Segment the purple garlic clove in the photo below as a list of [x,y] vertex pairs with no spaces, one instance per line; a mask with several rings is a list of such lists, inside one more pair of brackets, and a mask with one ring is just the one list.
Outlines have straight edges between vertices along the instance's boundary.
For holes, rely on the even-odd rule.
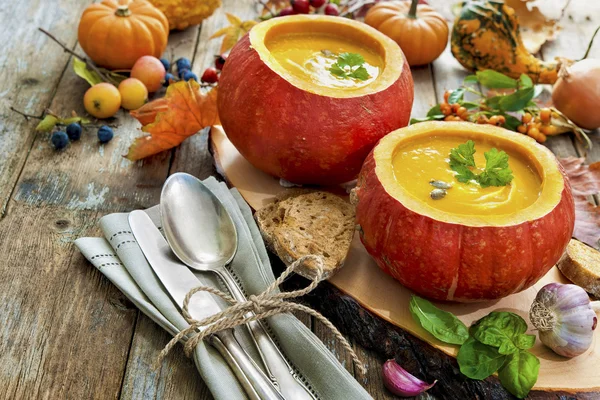
[[410,397],[415,396],[429,389],[434,386],[437,380],[430,384],[427,383],[417,378],[402,368],[395,360],[392,359],[385,362],[383,366],[383,381],[386,388],[391,392],[396,395],[404,397]]

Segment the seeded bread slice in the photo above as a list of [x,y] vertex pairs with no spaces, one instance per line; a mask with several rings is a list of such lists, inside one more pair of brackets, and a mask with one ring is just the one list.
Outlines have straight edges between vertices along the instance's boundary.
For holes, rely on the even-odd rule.
[[[298,190],[290,195],[279,196],[275,203],[270,204],[255,213],[255,218],[267,246],[287,265],[303,256],[312,254],[323,255],[325,262],[325,279],[331,276],[342,266],[350,247],[355,227],[353,206],[339,197],[326,192],[314,191],[302,191]],[[308,278],[314,277],[315,267],[314,263],[308,262],[296,272]]]
[[566,252],[558,264],[558,268],[569,280],[585,289],[589,293],[600,299],[600,252],[589,246],[577,240],[573,239],[568,244]]

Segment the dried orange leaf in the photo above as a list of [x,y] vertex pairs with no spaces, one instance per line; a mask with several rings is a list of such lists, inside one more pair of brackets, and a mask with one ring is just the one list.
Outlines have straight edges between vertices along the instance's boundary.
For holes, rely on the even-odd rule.
[[138,160],[174,147],[178,145],[188,137],[196,133],[203,128],[219,123],[216,101],[217,95],[217,88],[213,88],[208,93],[203,93],[199,84],[194,79],[187,82],[181,81],[170,85],[164,98],[153,101],[136,110],[131,112],[132,116],[139,120],[143,125],[142,129],[147,135],[137,138],[130,147],[126,158],[133,160]]
[[243,21],[235,15],[226,12],[226,16],[230,24],[229,26],[220,29],[211,36],[211,39],[224,36],[220,52],[223,53],[229,50],[237,43],[239,39],[247,33],[252,27],[259,22],[253,20]]
[[562,15],[562,11],[567,5],[569,1],[563,0],[546,0],[543,2],[536,0],[505,0],[505,4],[513,8],[518,18],[520,31],[524,46],[530,53],[534,54],[538,52],[543,44],[548,41],[554,40],[561,28],[558,24],[559,20]]
[[600,161],[589,165],[584,164],[584,158],[569,157],[559,160],[568,175],[571,185],[575,202],[575,211],[576,215],[575,228],[573,236],[579,240],[586,243],[591,246],[598,248],[600,245],[599,241],[600,237],[600,208],[590,203],[588,196],[600,194]]

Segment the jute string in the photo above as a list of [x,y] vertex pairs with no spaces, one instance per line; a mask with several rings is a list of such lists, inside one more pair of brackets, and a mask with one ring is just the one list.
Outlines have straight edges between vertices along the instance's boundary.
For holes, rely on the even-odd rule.
[[[308,255],[300,258],[288,266],[284,272],[264,291],[257,295],[251,295],[246,302],[239,302],[223,291],[210,286],[199,286],[189,291],[185,297],[182,310],[183,317],[188,322],[189,327],[179,332],[165,347],[160,353],[153,367],[158,368],[164,358],[178,341],[185,341],[184,348],[185,353],[189,358],[199,342],[213,334],[223,330],[233,328],[250,322],[264,319],[276,315],[293,311],[300,311],[311,315],[326,326],[342,344],[343,348],[350,354],[354,363],[362,373],[366,375],[366,369],[348,342],[335,326],[328,319],[318,312],[301,304],[284,300],[303,296],[312,291],[322,279],[324,272],[324,266],[322,256]],[[201,291],[208,292],[220,297],[232,305],[218,313],[199,321],[190,316],[188,308],[190,300],[194,294]],[[288,292],[276,292],[279,286],[296,268],[309,260],[313,260],[317,270],[310,283],[306,288]]]

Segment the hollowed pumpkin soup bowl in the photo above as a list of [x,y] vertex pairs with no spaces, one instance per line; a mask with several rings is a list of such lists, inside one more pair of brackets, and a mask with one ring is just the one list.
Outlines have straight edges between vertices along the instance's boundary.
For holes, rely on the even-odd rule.
[[337,184],[355,179],[365,158],[376,143],[386,134],[408,124],[413,100],[413,83],[409,67],[398,45],[386,36],[365,24],[343,18],[318,15],[298,15],[275,18],[258,24],[234,46],[226,62],[219,81],[218,107],[221,123],[228,137],[241,154],[253,165],[266,173],[300,184]]
[[[540,279],[561,257],[572,235],[574,227],[574,203],[569,182],[556,158],[548,149],[526,136],[494,126],[459,122],[424,122],[394,131],[382,139],[368,156],[361,170],[353,197],[361,240],[380,268],[420,295],[442,301],[471,302],[498,299],[528,288]],[[479,169],[486,165],[486,153],[493,148],[506,152],[513,179],[508,185],[484,187],[473,181],[462,183],[456,179],[456,174],[449,166],[449,151],[470,140],[475,144],[475,164]]]

